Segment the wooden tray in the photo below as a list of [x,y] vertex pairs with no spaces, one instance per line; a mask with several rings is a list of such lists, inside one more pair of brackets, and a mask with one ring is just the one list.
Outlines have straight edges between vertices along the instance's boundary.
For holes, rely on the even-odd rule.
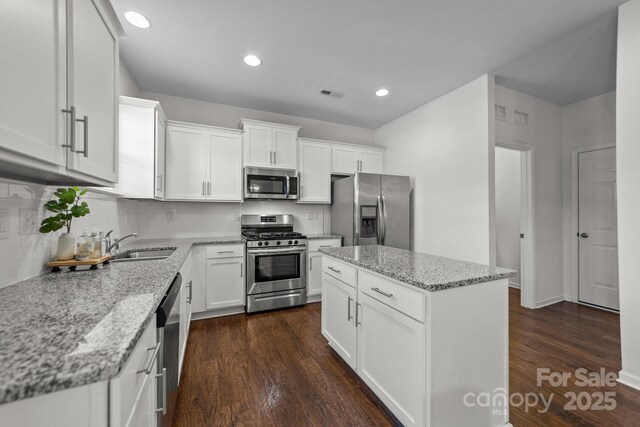
[[68,267],[70,271],[75,271],[78,266],[90,266],[90,269],[93,270],[97,269],[99,264],[108,264],[111,259],[111,255],[106,255],[100,258],[83,260],[77,260],[75,259],[63,261],[52,261],[47,263],[47,267],[51,268],[53,272],[59,272],[64,267]]

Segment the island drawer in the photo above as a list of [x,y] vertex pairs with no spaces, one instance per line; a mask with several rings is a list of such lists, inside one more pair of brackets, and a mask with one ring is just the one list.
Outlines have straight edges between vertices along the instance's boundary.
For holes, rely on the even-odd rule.
[[323,256],[322,265],[322,271],[327,274],[347,284],[352,287],[356,287],[356,267],[327,256]]
[[215,245],[207,246],[207,259],[216,258],[222,258],[243,257],[245,252],[243,244],[234,244],[230,245]]
[[311,253],[318,252],[322,248],[337,247],[341,247],[341,239],[323,239],[321,240],[308,240],[308,252]]
[[426,307],[425,302],[425,294],[420,291],[411,289],[407,287],[384,278],[380,276],[361,269],[359,272],[358,289],[365,294],[421,322],[425,322]]

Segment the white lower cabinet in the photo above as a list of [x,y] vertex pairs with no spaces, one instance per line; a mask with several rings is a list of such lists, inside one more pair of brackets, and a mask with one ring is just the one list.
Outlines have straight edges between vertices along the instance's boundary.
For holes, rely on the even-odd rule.
[[359,330],[358,339],[357,362],[358,374],[405,426],[424,426],[423,416],[424,410],[423,398],[425,387],[425,365],[424,361],[425,347],[425,325],[379,302],[360,291],[358,297],[358,324]]
[[322,254],[318,251],[322,248],[337,247],[341,247],[341,239],[314,239],[312,240],[308,240],[308,245],[307,280],[308,284],[307,289],[307,293],[310,302],[317,301],[319,300],[322,293]]
[[347,284],[325,274],[323,280],[323,304],[321,316],[322,328],[322,333],[329,342],[331,346],[347,363],[351,368],[356,369],[357,331],[355,321],[355,306],[357,298],[357,290]]
[[404,426],[501,426],[508,423],[509,406],[464,405],[469,393],[508,393],[508,284],[506,279],[432,292],[427,292],[359,267],[322,255],[322,333],[330,345],[358,375]]
[[214,310],[224,308],[241,306],[245,304],[244,273],[244,258],[222,258],[218,259],[207,259],[206,310]]
[[179,375],[178,379],[180,379],[189,332],[189,330],[191,319],[191,303],[193,291],[192,264],[192,255],[190,252],[179,271],[182,277],[182,290],[180,294],[180,319],[179,342]]
[[111,380],[109,387],[109,401],[110,423],[112,427],[119,426],[156,426],[157,384],[161,379],[156,377],[157,369],[157,360],[160,349],[157,341],[155,316],[153,317],[134,349],[127,362],[119,375]]

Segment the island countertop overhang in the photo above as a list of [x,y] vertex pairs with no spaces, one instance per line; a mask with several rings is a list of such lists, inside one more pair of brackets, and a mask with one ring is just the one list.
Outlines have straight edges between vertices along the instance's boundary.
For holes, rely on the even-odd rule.
[[361,267],[407,284],[432,292],[514,277],[518,273],[513,270],[485,265],[471,262],[378,245],[332,248],[323,248],[319,251],[325,255],[356,266]]

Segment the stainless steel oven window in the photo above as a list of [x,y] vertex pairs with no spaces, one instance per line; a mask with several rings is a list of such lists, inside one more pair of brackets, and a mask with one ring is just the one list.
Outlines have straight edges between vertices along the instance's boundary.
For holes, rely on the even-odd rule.
[[300,253],[294,253],[292,254],[262,255],[255,255],[255,282],[259,283],[264,282],[284,280],[300,278]]

